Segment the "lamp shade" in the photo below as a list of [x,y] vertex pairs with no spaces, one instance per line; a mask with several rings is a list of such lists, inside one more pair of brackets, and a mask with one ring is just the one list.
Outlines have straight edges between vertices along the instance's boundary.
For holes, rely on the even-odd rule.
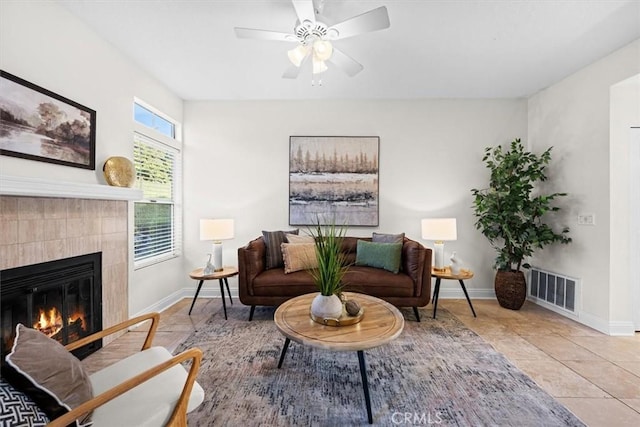
[[234,219],[200,219],[200,240],[208,240],[217,241],[231,239],[234,237]]
[[426,219],[422,219],[421,223],[422,233],[422,238],[426,240],[441,241],[452,241],[457,239],[457,235],[456,218],[428,218]]
[[331,58],[333,52],[333,48],[331,42],[323,40],[316,40],[313,44],[313,50],[314,58],[321,61],[325,61]]
[[311,47],[301,44],[296,47],[288,51],[288,57],[292,64],[296,66],[296,67],[300,67],[303,61],[309,53]]

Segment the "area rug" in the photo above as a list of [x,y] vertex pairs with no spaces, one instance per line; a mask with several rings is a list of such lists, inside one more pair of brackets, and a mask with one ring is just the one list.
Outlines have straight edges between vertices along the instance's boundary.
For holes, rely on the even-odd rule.
[[[382,426],[405,425],[472,426],[580,426],[584,424],[491,346],[444,309],[438,310],[438,320],[430,319],[431,310],[422,309],[422,323],[415,322],[411,310],[402,310],[406,320],[403,334],[392,343],[365,351],[374,425]],[[188,416],[189,426],[348,426],[368,425],[364,396],[356,352],[335,352],[307,347],[291,342],[281,370],[277,366],[284,339],[273,323],[273,308],[257,308],[253,322],[246,321],[248,309],[233,307],[227,321],[220,312],[216,313],[184,342],[179,350],[194,346],[202,349],[204,354],[198,380],[206,392],[205,402]]]

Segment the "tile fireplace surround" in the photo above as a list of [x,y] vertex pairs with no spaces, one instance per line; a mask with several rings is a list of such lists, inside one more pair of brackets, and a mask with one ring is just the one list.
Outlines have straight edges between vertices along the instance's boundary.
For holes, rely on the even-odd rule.
[[[128,200],[105,200],[93,199],[94,195],[79,195],[88,198],[25,196],[8,195],[5,186],[0,197],[0,270],[102,251],[103,327],[105,328],[128,318],[128,237],[127,233],[128,207]],[[54,191],[45,194],[58,194]],[[107,187],[96,185],[92,187]]]

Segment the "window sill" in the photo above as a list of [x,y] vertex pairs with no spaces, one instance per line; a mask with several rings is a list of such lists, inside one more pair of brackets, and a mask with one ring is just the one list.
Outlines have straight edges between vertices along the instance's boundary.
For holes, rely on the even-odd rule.
[[153,266],[160,263],[174,259],[180,257],[180,254],[173,254],[167,255],[165,254],[139,261],[134,261],[134,271]]

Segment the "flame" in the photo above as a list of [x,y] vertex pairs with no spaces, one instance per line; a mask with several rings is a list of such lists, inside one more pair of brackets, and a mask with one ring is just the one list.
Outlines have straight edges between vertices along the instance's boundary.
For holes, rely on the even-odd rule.
[[[34,323],[33,328],[42,332],[49,337],[52,337],[61,331],[63,327],[62,315],[55,307],[50,309],[45,309],[39,308],[38,320]],[[81,310],[68,316],[67,324],[76,323],[79,319],[82,330],[86,332],[86,328],[84,312]]]

